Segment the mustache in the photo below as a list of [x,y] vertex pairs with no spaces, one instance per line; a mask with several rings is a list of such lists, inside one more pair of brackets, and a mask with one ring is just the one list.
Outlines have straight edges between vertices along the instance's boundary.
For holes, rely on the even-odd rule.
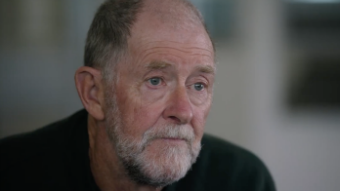
[[186,141],[189,143],[190,143],[194,140],[195,136],[194,133],[193,128],[190,127],[186,125],[181,125],[169,124],[171,125],[166,125],[158,127],[152,128],[151,128],[145,132],[143,136],[143,140],[146,142],[149,142],[156,139],[166,138],[173,139],[181,139]]

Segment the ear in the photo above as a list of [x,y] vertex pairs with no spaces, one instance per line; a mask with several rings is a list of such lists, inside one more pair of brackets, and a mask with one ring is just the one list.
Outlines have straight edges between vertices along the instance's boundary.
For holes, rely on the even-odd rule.
[[104,87],[102,83],[102,79],[101,72],[98,70],[94,68],[85,66],[82,66],[76,71],[75,76],[75,81],[78,94],[81,100],[83,105],[90,115],[96,119],[97,120],[103,120],[104,118]]

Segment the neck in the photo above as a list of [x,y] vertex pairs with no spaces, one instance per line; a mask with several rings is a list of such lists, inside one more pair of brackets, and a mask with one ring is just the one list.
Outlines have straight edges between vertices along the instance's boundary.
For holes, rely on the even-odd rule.
[[90,165],[93,176],[98,187],[103,191],[109,190],[130,191],[159,191],[163,188],[157,188],[150,186],[140,185],[132,181],[128,176],[125,170],[122,166],[117,156],[113,145],[109,139],[106,132],[105,127],[103,122],[96,121],[93,117],[89,115],[88,120],[89,148]]

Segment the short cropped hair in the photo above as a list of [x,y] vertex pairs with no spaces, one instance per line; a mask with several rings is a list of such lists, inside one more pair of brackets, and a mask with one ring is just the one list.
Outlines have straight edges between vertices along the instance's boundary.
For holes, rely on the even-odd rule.
[[131,34],[130,29],[136,18],[136,14],[142,5],[142,0],[108,0],[102,4],[97,11],[88,32],[86,41],[84,57],[84,65],[97,68],[101,68],[105,66],[106,62],[113,56],[117,57],[122,51],[126,49],[127,45],[127,39]]
[[[104,73],[104,77],[110,75],[107,67],[108,67],[110,61],[114,64],[118,62],[127,49],[128,43],[128,39],[131,35],[131,28],[135,21],[137,13],[139,12],[143,5],[144,0],[107,0],[98,8],[87,35],[84,57],[84,65],[100,69],[102,69]],[[180,3],[191,10],[202,24],[205,27],[203,19],[199,11],[187,0],[176,0]]]

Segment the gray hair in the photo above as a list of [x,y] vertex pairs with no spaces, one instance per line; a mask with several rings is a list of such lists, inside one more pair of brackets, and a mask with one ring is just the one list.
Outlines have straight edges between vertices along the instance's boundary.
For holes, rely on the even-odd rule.
[[[87,35],[84,57],[84,65],[100,69],[102,70],[104,79],[112,78],[114,74],[112,70],[114,65],[121,59],[126,51],[128,45],[127,41],[131,34],[131,28],[135,21],[137,13],[139,12],[143,5],[144,0],[107,0],[98,8]],[[188,0],[179,0],[178,2],[191,10],[199,19],[205,28],[204,22],[200,13]],[[108,63],[112,61],[112,65]]]
[[96,68],[105,69],[109,61],[113,59],[113,62],[117,62],[124,51],[127,47],[127,39],[130,34],[130,29],[136,17],[137,11],[141,8],[142,2],[141,0],[107,0],[100,6],[96,13],[89,30],[87,36],[85,48],[84,61],[84,65]]

